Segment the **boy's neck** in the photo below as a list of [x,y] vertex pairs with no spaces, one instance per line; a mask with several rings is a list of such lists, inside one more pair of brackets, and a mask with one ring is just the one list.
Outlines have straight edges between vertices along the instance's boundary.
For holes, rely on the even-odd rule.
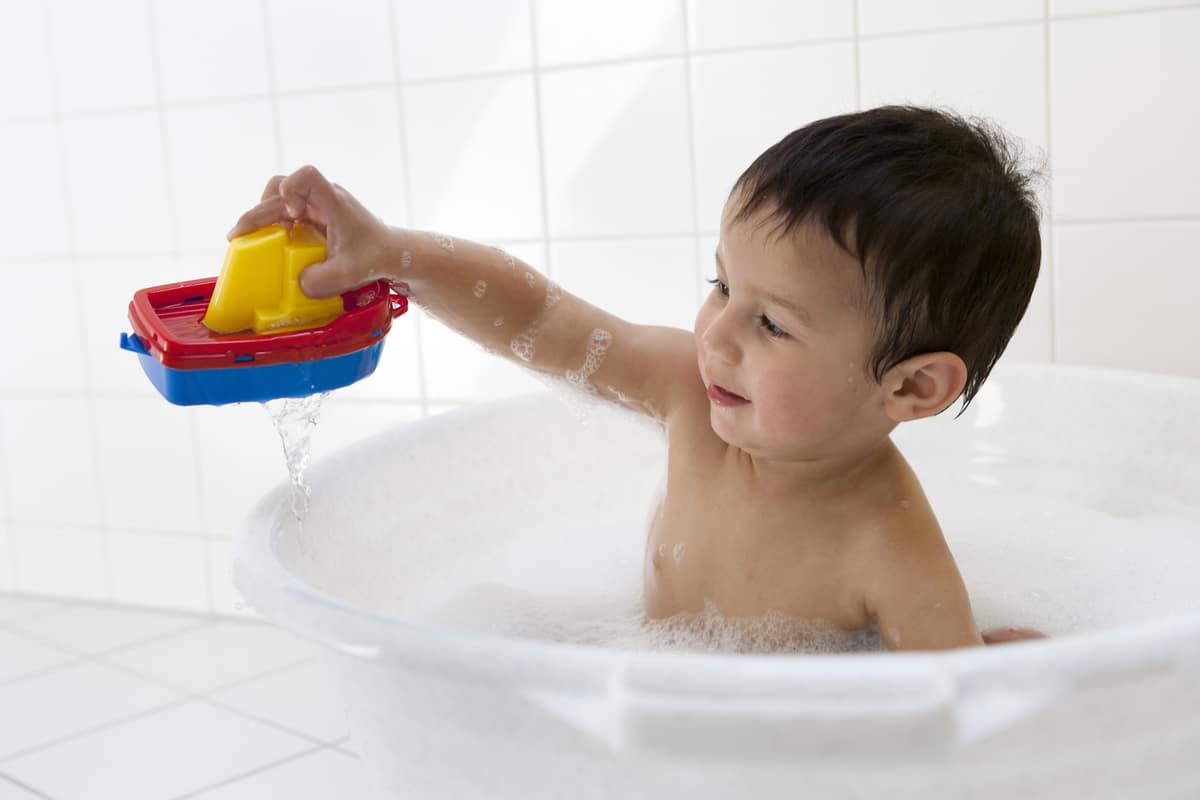
[[888,465],[899,454],[890,438],[886,436],[881,439],[833,458],[805,460],[770,459],[754,455],[737,448],[731,448],[737,455],[738,462],[743,463],[751,482],[750,491],[769,497],[805,498],[817,502],[828,502],[848,495],[861,493],[866,482]]

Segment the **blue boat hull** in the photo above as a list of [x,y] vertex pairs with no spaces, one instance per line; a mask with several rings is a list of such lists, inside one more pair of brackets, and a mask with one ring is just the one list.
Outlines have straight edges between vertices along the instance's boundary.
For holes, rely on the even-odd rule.
[[264,402],[276,398],[302,397],[343,387],[371,375],[378,364],[384,340],[344,355],[298,362],[205,369],[176,369],[165,366],[151,355],[137,337],[123,334],[121,346],[137,354],[144,372],[166,400],[177,405],[222,405],[241,402]]

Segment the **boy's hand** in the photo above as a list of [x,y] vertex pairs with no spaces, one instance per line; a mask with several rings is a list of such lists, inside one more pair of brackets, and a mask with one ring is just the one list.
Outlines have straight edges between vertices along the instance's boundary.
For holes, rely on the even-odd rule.
[[314,166],[304,166],[287,176],[276,176],[270,179],[258,205],[244,213],[227,235],[227,240],[275,223],[289,227],[294,222],[304,222],[318,228],[326,238],[326,258],[305,268],[300,275],[301,290],[312,299],[332,297],[378,279],[393,280],[388,246],[390,229],[340,186],[330,183]]
[[1046,634],[1031,628],[1001,627],[980,632],[985,644],[1001,644],[1028,639],[1049,638]]

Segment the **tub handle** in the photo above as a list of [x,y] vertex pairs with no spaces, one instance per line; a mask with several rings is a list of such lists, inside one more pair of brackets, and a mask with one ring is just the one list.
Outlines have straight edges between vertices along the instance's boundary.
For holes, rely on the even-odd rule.
[[610,684],[611,745],[619,753],[742,758],[810,758],[825,761],[850,752],[859,760],[865,753],[877,758],[898,757],[943,750],[956,740],[955,677],[933,663],[915,659],[907,664],[889,663],[886,670],[866,668],[848,661],[817,658],[808,666],[788,665],[786,671],[768,663],[743,670],[744,681],[732,686],[727,669],[707,677],[703,670],[634,661],[615,674]]

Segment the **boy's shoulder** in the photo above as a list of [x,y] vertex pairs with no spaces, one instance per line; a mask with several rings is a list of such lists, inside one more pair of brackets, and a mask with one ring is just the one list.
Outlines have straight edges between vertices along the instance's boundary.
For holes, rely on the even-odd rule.
[[977,634],[965,584],[934,512],[919,484],[914,477],[897,479],[897,494],[888,502],[876,504],[870,535],[863,548],[863,593],[869,614],[878,621],[879,628],[892,649],[931,648],[976,643]]

